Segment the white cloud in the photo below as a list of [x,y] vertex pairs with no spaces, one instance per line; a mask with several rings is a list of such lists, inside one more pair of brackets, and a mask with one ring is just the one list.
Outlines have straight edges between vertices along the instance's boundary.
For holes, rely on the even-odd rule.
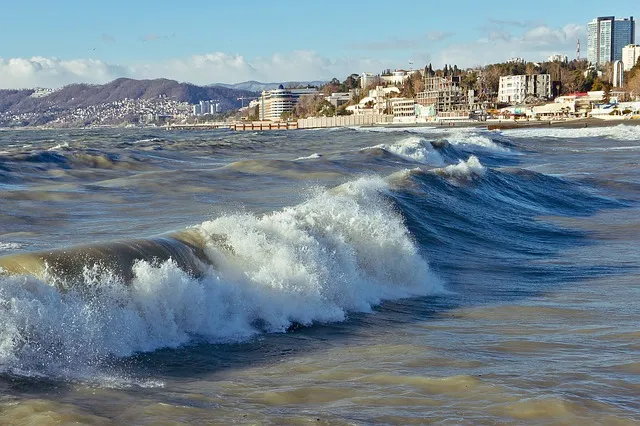
[[63,60],[55,58],[33,57],[31,58],[12,58],[7,60],[0,58],[0,88],[25,88],[38,86],[45,87],[57,87],[68,84],[80,82],[91,83],[101,83],[123,76],[129,76],[127,67],[111,65],[99,60],[87,59]]
[[442,50],[439,57],[440,63],[456,64],[462,67],[468,67],[506,61],[510,57],[517,56],[532,61],[544,61],[550,54],[559,53],[567,55],[571,58],[575,56],[576,43],[579,38],[584,40],[585,32],[584,26],[573,24],[568,24],[560,28],[553,28],[546,25],[539,25],[528,29],[519,35],[506,31],[489,31],[486,36],[471,43],[452,45]]
[[209,84],[217,82],[232,83],[250,80],[270,82],[301,80],[330,79],[334,77],[341,79],[354,72],[371,71],[375,72],[395,66],[394,61],[390,61],[362,58],[344,58],[332,59],[319,55],[315,52],[302,50],[285,53],[277,53],[272,56],[249,59],[241,55],[234,55],[218,52],[163,61],[131,64],[110,64],[100,60],[86,59],[65,60],[44,57],[0,59],[0,88],[53,87],[58,87],[73,83],[88,83],[99,84],[108,82],[119,77],[141,78],[167,78],[199,84]]

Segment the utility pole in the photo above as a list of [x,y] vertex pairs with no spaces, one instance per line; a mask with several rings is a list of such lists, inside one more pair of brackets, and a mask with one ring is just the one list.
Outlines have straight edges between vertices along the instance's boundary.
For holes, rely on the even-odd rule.
[[253,99],[250,97],[246,97],[242,96],[244,97],[238,97],[237,100],[241,100],[242,102],[242,108],[244,108],[244,100]]

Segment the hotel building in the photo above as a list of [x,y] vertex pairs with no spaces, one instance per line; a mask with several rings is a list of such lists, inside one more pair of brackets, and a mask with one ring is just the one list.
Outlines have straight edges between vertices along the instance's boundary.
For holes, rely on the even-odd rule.
[[285,89],[281,84],[278,89],[266,91],[263,91],[259,101],[259,114],[260,120],[280,121],[283,113],[292,112],[300,97],[304,95],[317,95],[318,91],[314,88],[300,89]]

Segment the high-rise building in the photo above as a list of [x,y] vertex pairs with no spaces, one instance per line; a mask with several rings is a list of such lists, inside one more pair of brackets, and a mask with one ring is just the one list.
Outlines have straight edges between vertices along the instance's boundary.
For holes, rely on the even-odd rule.
[[631,44],[624,47],[622,51],[622,61],[624,65],[624,70],[628,71],[635,66],[640,58],[640,45]]
[[617,60],[622,60],[622,50],[624,46],[634,43],[635,37],[635,22],[632,17],[616,19],[614,16],[596,18],[587,24],[587,58],[590,63],[597,66]]

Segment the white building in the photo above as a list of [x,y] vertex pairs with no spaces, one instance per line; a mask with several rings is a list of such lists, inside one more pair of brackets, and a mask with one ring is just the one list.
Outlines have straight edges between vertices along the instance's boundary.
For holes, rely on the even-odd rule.
[[566,63],[568,62],[568,58],[567,55],[556,54],[552,54],[554,55],[549,56],[547,60],[549,62],[561,62]]
[[403,85],[405,81],[409,79],[412,74],[420,71],[393,70],[395,71],[385,70],[381,75],[381,80],[387,84],[396,85]]
[[355,115],[376,115],[385,114],[387,110],[391,110],[391,104],[393,97],[401,92],[397,87],[384,87],[378,86],[374,89],[369,90],[368,95],[362,99],[361,99],[359,103],[355,105],[348,106],[346,110],[351,112]]
[[524,75],[506,76],[500,77],[498,97],[498,101],[502,103],[523,103],[527,97],[532,96],[542,99],[547,99],[551,98],[551,82],[549,74],[540,74],[536,75]]
[[617,60],[622,60],[622,50],[626,45],[634,43],[635,39],[635,22],[632,17],[628,18],[621,18],[617,19],[613,16],[608,16],[604,17],[598,17],[587,24],[587,58],[590,63],[599,66]]
[[640,45],[634,44],[629,44],[622,49],[622,61],[624,65],[624,70],[628,71],[635,66],[640,58]]
[[199,116],[200,115],[213,114],[221,112],[221,107],[220,103],[216,100],[200,100],[199,104],[193,105],[193,115]]
[[507,60],[507,63],[514,63],[521,64],[525,64],[525,59],[521,57],[512,57]]
[[393,116],[394,114],[394,121],[407,121],[410,119],[416,119],[416,103],[415,99],[409,98],[393,98],[391,101]]
[[285,89],[281,84],[278,89],[266,91],[263,91],[259,101],[259,114],[260,120],[280,121],[283,113],[292,112],[300,97],[304,95],[314,95],[318,94],[317,89]]
[[360,76],[360,87],[363,89],[367,89],[367,87],[373,84],[379,79],[378,75],[367,72],[363,72]]

